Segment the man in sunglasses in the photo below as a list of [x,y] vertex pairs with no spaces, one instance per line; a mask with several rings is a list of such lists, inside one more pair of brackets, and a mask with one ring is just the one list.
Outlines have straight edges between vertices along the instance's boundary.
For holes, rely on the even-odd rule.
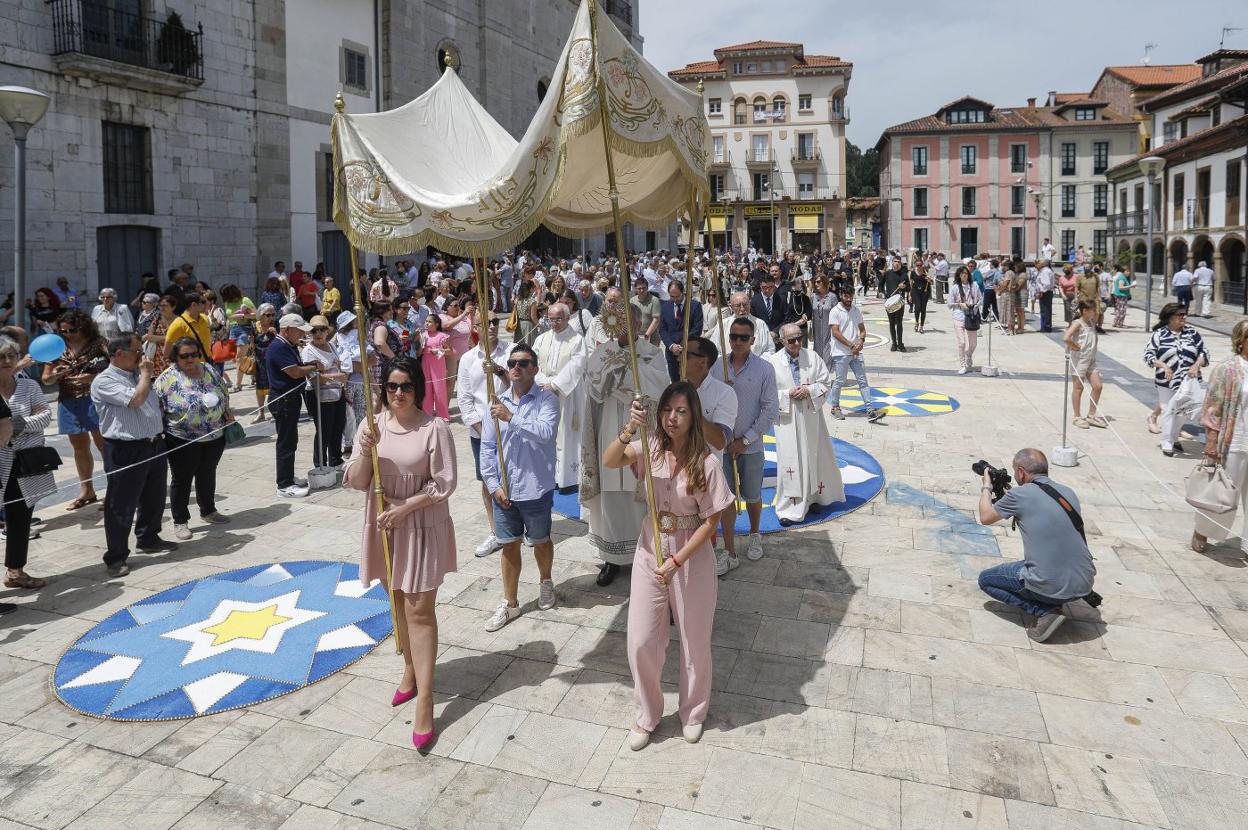
[[[704,437],[711,446],[720,451],[724,450],[736,420],[737,412],[737,398],[732,389],[710,370],[717,363],[719,356],[718,349],[712,340],[706,337],[690,338],[686,359],[686,378],[696,389],[704,418]],[[732,471],[726,471],[730,477]]]
[[[475,550],[476,557],[486,557],[502,547],[495,534],[493,500],[482,476],[480,462],[481,435],[484,422],[489,416],[490,396],[485,369],[485,355],[481,339],[476,346],[462,357],[459,365],[456,395],[461,421],[468,429],[477,480],[482,482],[481,494],[490,532]],[[491,312],[488,317],[488,337],[492,347],[491,360],[496,376],[491,380],[495,394],[501,393],[506,383],[503,367],[507,358],[506,348],[499,341],[499,318],[497,312]],[[473,331],[480,335],[480,316],[473,318]]]
[[521,539],[533,546],[540,577],[538,608],[546,611],[558,604],[552,579],[553,543],[551,536],[553,494],[555,489],[556,439],[560,418],[558,397],[535,383],[538,372],[537,353],[525,343],[513,346],[506,360],[509,385],[492,405],[481,436],[480,463],[482,478],[492,497],[495,534],[502,545],[501,570],[504,597],[486,623],[486,631],[495,632],[519,616],[518,587],[521,565]]
[[844,490],[824,413],[824,403],[833,383],[832,375],[822,358],[802,345],[804,337],[799,326],[787,324],[781,328],[782,350],[767,358],[775,374],[779,408],[775,429],[777,461],[776,512],[781,524],[787,526],[803,520],[812,504],[828,505],[844,501]]

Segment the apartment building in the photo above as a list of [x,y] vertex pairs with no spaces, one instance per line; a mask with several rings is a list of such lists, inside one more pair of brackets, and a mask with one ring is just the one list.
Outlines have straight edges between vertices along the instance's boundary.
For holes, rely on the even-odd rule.
[[845,243],[845,130],[850,118],[846,98],[853,64],[834,55],[807,55],[800,43],[761,40],[714,49],[714,60],[692,63],[668,73],[671,78],[689,87],[704,83],[704,100],[713,142],[709,170],[713,202],[709,208],[712,242],[703,231],[703,243],[719,248],[753,246],[761,251],[820,250]]
[[[1114,212],[1107,224],[1114,251],[1135,270],[1145,272],[1148,255],[1148,212],[1152,212],[1152,270],[1167,285],[1174,272],[1184,267],[1193,268],[1202,261],[1215,271],[1215,302],[1248,308],[1248,276],[1245,272],[1245,245],[1248,233],[1244,194],[1248,172],[1248,50],[1220,49],[1197,60],[1198,77],[1149,98],[1140,108],[1147,119],[1149,142],[1146,150],[1112,167],[1106,174],[1113,191]],[[1150,186],[1140,163],[1144,157],[1160,157],[1163,167]]]

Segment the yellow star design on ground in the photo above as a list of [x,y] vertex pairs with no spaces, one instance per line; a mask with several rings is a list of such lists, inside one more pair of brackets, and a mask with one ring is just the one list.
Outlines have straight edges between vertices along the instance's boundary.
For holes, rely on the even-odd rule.
[[252,611],[232,610],[227,618],[217,625],[203,629],[204,633],[214,635],[214,639],[210,646],[216,647],[238,639],[262,640],[270,628],[288,621],[292,618],[276,614],[277,604]]

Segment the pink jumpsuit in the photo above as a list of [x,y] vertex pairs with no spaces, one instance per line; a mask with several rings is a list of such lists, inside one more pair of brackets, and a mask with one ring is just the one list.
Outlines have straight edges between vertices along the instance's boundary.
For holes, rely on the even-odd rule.
[[[681,660],[679,678],[679,717],[685,726],[702,723],[707,716],[712,682],[711,637],[717,594],[714,552],[710,540],[697,550],[671,578],[665,590],[654,575],[656,564],[652,536],[652,524],[648,516],[642,527],[632,570],[627,636],[627,651],[635,688],[636,727],[653,732],[664,712],[660,680],[669,641],[669,609],[677,627]],[[668,460],[652,465],[656,504],[662,512],[676,516],[677,531],[662,534],[665,557],[680,550],[703,520],[717,515],[733,501],[717,454],[711,453],[704,462],[707,490],[689,495],[682,472],[673,481],[670,468],[674,466],[669,453]],[[632,468],[639,481],[645,473],[638,462]],[[631,445],[637,455],[642,453],[640,440]]]
[[449,419],[449,407],[447,385],[446,357],[434,354],[431,349],[448,349],[450,337],[446,332],[434,332],[426,334],[421,364],[425,379],[425,395],[421,407],[429,415]]

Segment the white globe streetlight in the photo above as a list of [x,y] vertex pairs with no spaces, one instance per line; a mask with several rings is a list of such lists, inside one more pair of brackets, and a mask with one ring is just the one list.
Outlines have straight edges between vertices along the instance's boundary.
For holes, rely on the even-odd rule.
[[41,92],[20,86],[0,86],[0,116],[9,126],[13,132],[15,140],[15,208],[13,310],[18,325],[25,325],[24,307],[26,235],[26,140],[29,130],[42,119],[50,102],[49,96]]

